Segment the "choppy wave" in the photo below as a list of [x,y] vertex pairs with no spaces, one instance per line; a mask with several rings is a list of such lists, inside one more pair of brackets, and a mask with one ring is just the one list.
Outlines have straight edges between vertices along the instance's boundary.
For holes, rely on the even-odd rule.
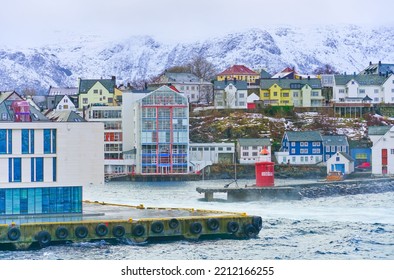
[[[198,209],[212,209],[228,211],[238,211],[261,216],[263,220],[263,227],[258,237],[254,239],[244,240],[223,239],[219,238],[193,241],[182,240],[136,243],[127,240],[117,243],[109,243],[104,241],[64,244],[36,250],[22,251],[0,251],[0,259],[57,260],[103,260],[146,259],[154,260],[165,259],[169,260],[180,259],[190,260],[203,259],[228,260],[291,259],[313,260],[320,259],[394,259],[394,192],[366,193],[354,195],[343,195],[321,196],[293,201],[271,200],[229,203],[223,202],[210,202],[200,201],[200,195],[194,190],[201,182],[156,183],[152,185],[143,183],[117,182],[101,187],[92,186],[86,189],[84,195],[85,199],[138,205],[176,207],[192,207]],[[209,186],[224,185],[222,181],[203,182]]]

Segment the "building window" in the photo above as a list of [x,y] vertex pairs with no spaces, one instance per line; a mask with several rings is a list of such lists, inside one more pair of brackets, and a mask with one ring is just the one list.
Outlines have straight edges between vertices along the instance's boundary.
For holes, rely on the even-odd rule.
[[21,158],[9,158],[9,182],[21,182],[22,173]]
[[336,157],[336,162],[339,162],[340,161],[340,157]]
[[294,154],[295,154],[295,149],[291,149],[291,153]]
[[94,94],[98,94],[98,90],[96,89],[94,89],[93,92]]
[[22,140],[22,154],[34,154],[34,130],[32,129],[22,129],[21,142]]
[[10,129],[0,129],[0,154],[12,154],[12,130]]
[[88,98],[83,98],[82,100],[83,104],[88,104]]
[[43,182],[44,172],[44,165],[43,158],[41,157],[37,158],[31,158],[31,181],[34,182]]
[[319,92],[317,91],[312,91],[311,96],[318,97],[319,96]]
[[330,146],[326,146],[326,152],[330,152]]
[[248,157],[249,155],[249,153],[247,152],[243,152],[243,154],[242,154],[244,157]]
[[365,89],[359,89],[359,93],[361,94],[365,94]]
[[343,89],[339,89],[338,93],[345,93],[345,90]]
[[52,154],[56,153],[56,129],[44,129],[44,154]]

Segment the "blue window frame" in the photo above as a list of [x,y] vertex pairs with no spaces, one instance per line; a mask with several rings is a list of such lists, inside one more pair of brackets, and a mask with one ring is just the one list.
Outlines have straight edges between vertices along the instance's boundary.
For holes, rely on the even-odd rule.
[[12,130],[10,129],[0,129],[0,154],[12,154]]
[[9,182],[21,182],[22,173],[22,169],[21,162],[22,164],[21,158],[9,158]]
[[53,182],[56,182],[57,180],[57,160],[55,156],[53,159],[53,175],[52,173],[53,179],[52,177]]
[[56,153],[56,129],[44,129],[44,154],[52,154]]
[[43,182],[44,170],[44,161],[42,157],[37,157],[39,158],[31,158],[31,181],[34,182]]
[[34,130],[32,129],[22,129],[22,139],[21,137],[22,145],[22,154],[33,154],[34,152]]

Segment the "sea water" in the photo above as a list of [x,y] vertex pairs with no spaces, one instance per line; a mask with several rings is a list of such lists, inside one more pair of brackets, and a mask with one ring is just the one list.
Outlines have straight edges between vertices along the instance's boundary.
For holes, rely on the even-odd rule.
[[[227,202],[224,194],[215,194],[215,200],[210,202],[204,201],[203,196],[196,191],[196,187],[223,187],[229,180],[206,180],[204,181],[172,182],[110,182],[102,186],[89,186],[84,189],[84,199],[87,200],[136,205],[142,204],[147,207],[175,207],[243,212],[248,214],[261,216],[263,220],[263,227],[257,238],[240,240],[218,238],[199,240],[183,240],[135,243],[131,242],[112,244],[103,241],[73,243],[46,247],[42,249],[22,251],[0,251],[0,259],[5,260],[133,260],[255,260],[394,260],[394,192],[323,197],[315,198],[304,198],[300,200],[263,200],[244,202]],[[240,180],[231,184],[230,187],[252,185],[254,181]],[[281,182],[291,184],[290,180]]]

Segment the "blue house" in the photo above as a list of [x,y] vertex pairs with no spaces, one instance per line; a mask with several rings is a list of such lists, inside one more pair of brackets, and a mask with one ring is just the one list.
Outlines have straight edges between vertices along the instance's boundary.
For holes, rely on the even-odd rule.
[[280,151],[275,153],[275,155],[279,164],[315,164],[323,161],[323,139],[319,131],[286,131],[283,137],[281,146]]
[[338,152],[343,152],[341,153],[349,154],[349,144],[346,136],[340,135],[331,135],[329,136],[322,136],[324,148],[323,151],[323,161],[326,161],[325,162],[335,154]]

